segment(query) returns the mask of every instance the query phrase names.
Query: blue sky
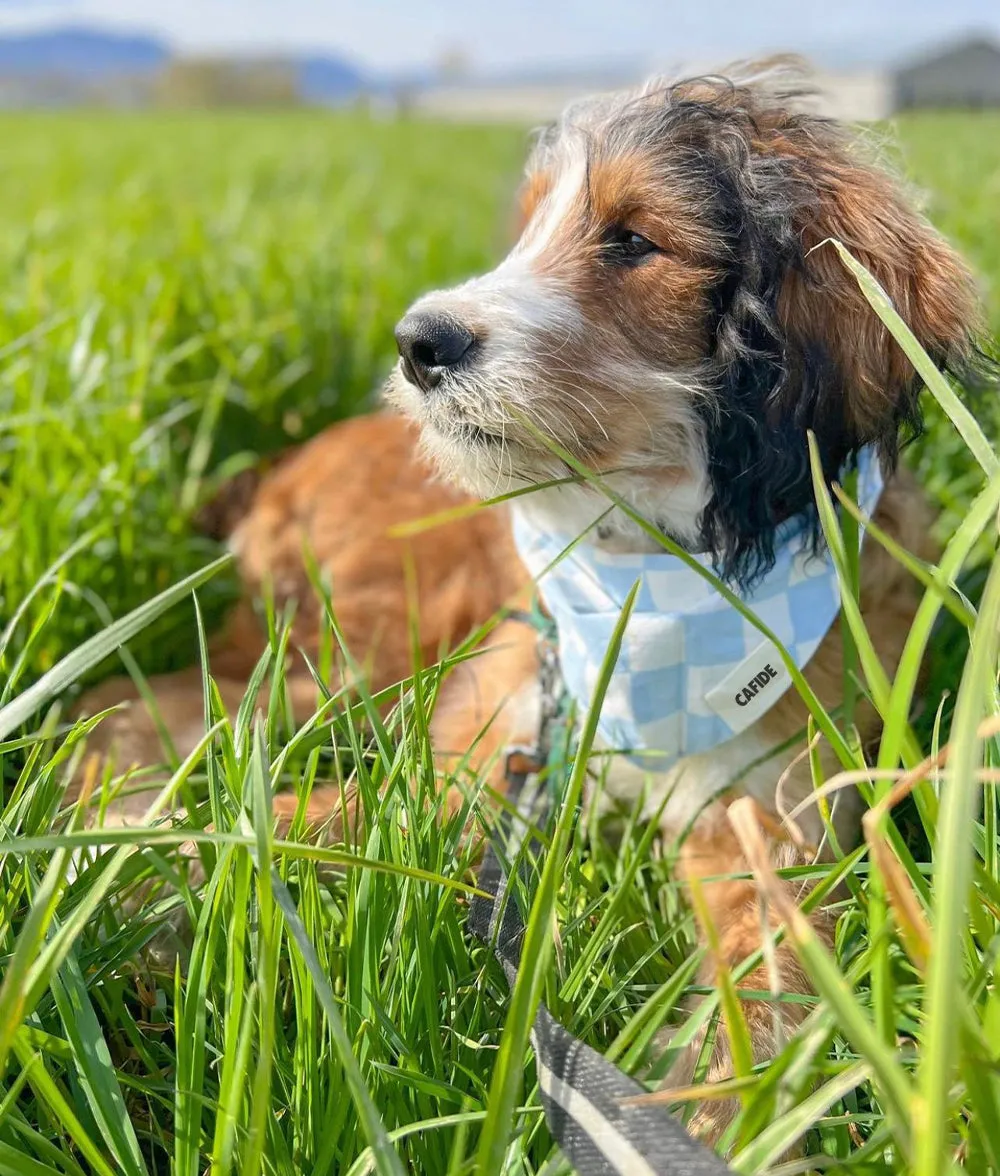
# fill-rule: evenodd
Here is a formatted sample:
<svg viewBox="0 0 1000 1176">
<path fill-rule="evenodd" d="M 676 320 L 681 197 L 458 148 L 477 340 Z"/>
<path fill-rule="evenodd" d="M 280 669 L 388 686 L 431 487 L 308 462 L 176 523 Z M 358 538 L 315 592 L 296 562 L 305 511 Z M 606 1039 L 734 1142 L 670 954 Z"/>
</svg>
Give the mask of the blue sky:
<svg viewBox="0 0 1000 1176">
<path fill-rule="evenodd" d="M 594 64 L 617 58 L 655 69 L 687 60 L 720 61 L 767 50 L 786 49 L 843 57 L 861 54 L 876 60 L 895 60 L 918 46 L 979 29 L 1000 38 L 999 0 L 575 0 L 318 0 L 81 0 L 0 0 L 0 31 L 66 23 L 98 24 L 123 30 L 157 32 L 185 50 L 267 52 L 295 49 L 341 52 L 375 69 L 403 69 L 435 62 L 446 51 L 459 48 L 481 69 L 556 62 Z"/>
</svg>

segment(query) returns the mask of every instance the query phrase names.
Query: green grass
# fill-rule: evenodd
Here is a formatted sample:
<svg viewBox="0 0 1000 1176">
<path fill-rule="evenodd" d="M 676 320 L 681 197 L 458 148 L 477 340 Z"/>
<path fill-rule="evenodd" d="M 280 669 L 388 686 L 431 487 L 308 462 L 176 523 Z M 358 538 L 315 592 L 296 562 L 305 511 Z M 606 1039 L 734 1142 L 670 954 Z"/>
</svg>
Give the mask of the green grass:
<svg viewBox="0 0 1000 1176">
<path fill-rule="evenodd" d="M 107 627 L 218 555 L 190 526 L 195 508 L 224 473 L 364 406 L 392 358 L 391 325 L 417 292 L 482 268 L 502 252 L 523 144 L 521 131 L 301 116 L 3 116 L 0 120 L 0 614 L 4 700 L 38 701 L 34 713 L 0 712 L 4 785 L 0 813 L 0 1173 L 360 1173 L 369 1171 L 471 1174 L 481 1149 L 512 1174 L 561 1172 L 543 1123 L 519 1017 L 510 1022 L 507 989 L 493 959 L 464 930 L 472 872 L 463 829 L 481 798 L 450 819 L 437 812 L 426 729 L 437 673 L 418 678 L 384 725 L 371 699 L 334 700 L 309 732 L 296 734 L 278 700 L 264 716 L 223 723 L 171 780 L 161 809 L 186 804 L 185 821 L 95 838 L 56 815 L 78 737 L 59 732 L 65 685 L 110 672 L 121 630 Z M 995 545 L 996 486 L 982 499 L 983 475 L 942 407 L 930 405 L 928 434 L 909 456 L 939 507 L 952 576 L 984 599 L 972 646 L 952 614 L 934 630 L 930 702 L 913 738 L 905 737 L 906 695 L 872 681 L 901 764 L 936 748 L 935 708 L 944 691 L 957 747 L 950 784 L 923 782 L 896 824 L 889 818 L 872 833 L 883 869 L 871 874 L 867 854 L 833 865 L 855 879 L 839 910 L 835 956 L 804 938 L 799 951 L 822 998 L 779 1060 L 752 1074 L 739 1129 L 741 1171 L 1000 1172 L 1000 994 L 995 979 L 1000 933 L 1000 851 L 996 783 L 975 780 L 976 765 L 997 763 L 1000 747 L 973 737 L 978 719 L 995 712 L 997 573 L 985 582 Z M 683 996 L 694 996 L 694 927 L 669 865 L 651 852 L 649 828 L 627 817 L 616 848 L 580 828 L 546 876 L 561 935 L 539 989 L 569 1029 L 641 1074 L 655 1033 L 673 1017 L 681 1044 L 719 1004 L 711 993 L 694 1018 L 674 1017 Z M 905 166 L 928 195 L 929 212 L 983 275 L 992 327 L 1000 327 L 1000 118 L 912 116 L 899 124 Z M 270 836 L 268 794 L 354 773 L 368 818 L 357 846 L 325 851 Z M 198 656 L 199 628 L 190 605 L 168 609 L 169 594 L 147 610 L 128 646 L 147 673 L 191 663 Z M 197 589 L 206 626 L 214 625 L 233 589 L 225 569 Z M 186 942 L 183 968 L 148 950 L 173 930 Z M 781 1169 L 786 1144 L 804 1131 L 811 1161 Z M 996 436 L 996 403 L 973 404 L 988 438 Z M 205 879 L 190 872 L 181 842 L 197 840 Z M 281 686 L 280 622 L 273 657 L 261 669 Z M 206 680 L 206 713 L 223 718 Z M 906 923 L 907 895 L 923 917 Z M 864 665 L 865 633 L 852 634 Z"/>
<path fill-rule="evenodd" d="M 69 570 L 79 597 L 45 630 L 31 663 L 41 669 L 102 624 L 101 601 L 116 616 L 205 561 L 210 552 L 190 533 L 189 518 L 204 489 L 201 475 L 219 476 L 249 454 L 266 453 L 306 437 L 368 401 L 392 358 L 392 326 L 419 291 L 486 266 L 503 246 L 524 137 L 514 130 L 423 127 L 303 114 L 299 116 L 94 117 L 89 115 L 0 117 L 0 210 L 0 452 L 5 477 L 0 512 L 0 615 L 9 614 L 57 556 L 96 523 L 106 531 Z M 148 633 L 149 664 L 167 668 L 196 654 L 186 617 L 181 629 Z"/>
</svg>

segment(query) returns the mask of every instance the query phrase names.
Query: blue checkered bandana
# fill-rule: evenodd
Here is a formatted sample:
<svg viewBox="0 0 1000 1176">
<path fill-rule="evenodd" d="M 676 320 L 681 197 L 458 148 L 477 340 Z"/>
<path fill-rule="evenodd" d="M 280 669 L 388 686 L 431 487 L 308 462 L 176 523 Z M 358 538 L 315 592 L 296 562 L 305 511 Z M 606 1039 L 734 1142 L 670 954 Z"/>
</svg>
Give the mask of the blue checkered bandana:
<svg viewBox="0 0 1000 1176">
<path fill-rule="evenodd" d="M 515 508 L 514 533 L 518 551 L 538 585 L 545 605 L 557 624 L 560 662 L 565 683 L 581 712 L 586 712 L 623 603 L 637 580 L 641 583 L 597 729 L 606 746 L 625 753 L 649 770 L 663 770 L 684 756 L 709 751 L 749 727 L 789 689 L 793 681 L 775 645 L 728 603 L 709 582 L 675 556 L 667 553 L 611 554 L 583 541 L 567 552 L 574 537 L 542 532 Z M 804 668 L 838 615 L 840 603 L 836 574 L 828 550 L 811 551 L 801 518 L 788 521 L 777 530 L 775 566 L 741 598 L 785 647 L 799 668 Z M 877 455 L 868 447 L 858 457 L 858 503 L 867 516 L 873 512 L 883 487 Z M 710 554 L 693 556 L 706 569 L 713 567 Z"/>
</svg>

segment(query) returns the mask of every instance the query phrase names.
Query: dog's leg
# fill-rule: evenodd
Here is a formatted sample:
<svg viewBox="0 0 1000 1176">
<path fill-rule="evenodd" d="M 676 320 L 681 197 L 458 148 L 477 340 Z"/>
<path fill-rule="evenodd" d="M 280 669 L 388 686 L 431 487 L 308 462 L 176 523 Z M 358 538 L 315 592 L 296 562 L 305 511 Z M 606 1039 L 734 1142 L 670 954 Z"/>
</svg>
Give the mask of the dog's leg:
<svg viewBox="0 0 1000 1176">
<path fill-rule="evenodd" d="M 536 736 L 539 721 L 537 673 L 537 636 L 532 628 L 520 622 L 502 622 L 487 639 L 480 654 L 455 666 L 444 682 L 430 728 L 435 760 L 445 791 L 444 803 L 451 814 L 459 811 L 466 798 L 454 778 L 458 769 L 469 774 L 470 779 L 499 790 L 503 788 L 503 751 L 513 743 L 530 744 Z M 361 800 L 353 785 L 325 784 L 314 788 L 302 809 L 299 796 L 290 792 L 276 794 L 273 801 L 277 835 L 285 838 L 299 814 L 306 831 L 319 831 L 325 842 L 354 841 L 361 826 Z M 302 683 L 302 692 L 307 694 L 310 684 Z"/>
<path fill-rule="evenodd" d="M 150 768 L 167 762 L 169 755 L 161 737 L 161 730 L 131 678 L 112 678 L 86 693 L 74 709 L 74 717 L 86 717 L 116 705 L 121 708 L 103 719 L 87 739 L 87 752 L 67 793 L 67 801 L 76 801 L 94 755 L 117 776 L 134 768 Z M 148 684 L 155 698 L 160 723 L 166 729 L 177 755 L 183 760 L 197 745 L 206 731 L 201 668 L 196 666 L 176 673 L 150 677 Z M 128 824 L 140 822 L 156 792 L 164 785 L 164 773 L 146 773 L 106 809 L 104 822 Z M 311 678 L 290 675 L 284 683 L 295 719 L 300 722 L 313 713 L 318 705 L 317 689 Z M 329 818 L 341 793 L 333 785 L 317 788 L 309 799 L 306 814 L 307 826 Z M 246 680 L 219 676 L 213 678 L 230 719 L 234 719 L 246 692 Z M 299 799 L 293 794 L 279 794 L 275 799 L 275 813 L 279 820 L 279 832 L 287 832 Z M 265 686 L 256 702 L 259 708 L 267 706 L 267 690 Z"/>
<path fill-rule="evenodd" d="M 487 641 L 482 654 L 456 666 L 445 682 L 431 726 L 437 764 L 445 775 L 462 763 L 473 773 L 485 775 L 492 786 L 502 786 L 502 751 L 511 742 L 531 743 L 537 732 L 538 719 L 536 634 L 528 625 L 511 621 L 500 624 Z M 106 717 L 88 738 L 88 754 L 95 754 L 117 774 L 134 767 L 149 767 L 167 761 L 158 726 L 130 678 L 115 678 L 87 693 L 75 709 L 76 716 L 90 715 L 121 703 L 122 709 Z M 205 727 L 200 667 L 149 679 L 155 697 L 160 718 L 181 758 L 188 754 L 203 736 Z M 352 789 L 345 795 L 339 784 L 318 786 L 309 797 L 304 815 L 307 827 L 323 826 L 327 840 L 337 840 L 356 828 L 357 799 Z M 154 793 L 163 785 L 162 774 L 148 780 L 148 789 L 131 789 L 104 814 L 115 823 L 140 822 Z M 312 714 L 316 704 L 316 689 L 311 680 L 295 677 L 286 680 L 296 717 Z M 298 809 L 298 796 L 284 792 L 273 799 L 279 834 L 287 833 Z M 215 679 L 229 714 L 234 716 L 246 690 L 243 681 L 222 677 Z M 81 769 L 67 794 L 68 801 L 77 799 L 84 776 Z M 449 805 L 458 806 L 463 799 L 456 788 L 449 788 Z"/>
<path fill-rule="evenodd" d="M 765 901 L 728 818 L 726 803 L 718 800 L 706 809 L 681 846 L 677 869 L 692 895 L 699 924 L 699 937 L 706 951 L 700 981 L 707 986 L 716 986 L 722 970 L 733 971 L 756 954 L 762 958 L 736 984 L 737 991 L 769 994 L 769 999 L 755 998 L 740 1000 L 754 1065 L 774 1056 L 805 1017 L 809 1004 L 784 998 L 811 994 L 809 981 L 790 946 L 773 938 L 782 921 L 779 914 Z M 719 1139 L 739 1110 L 738 1099 L 704 1100 L 690 1122 L 691 1132 L 713 1143 Z M 730 1028 L 720 1014 L 701 1080 L 710 1083 L 732 1078 L 735 1072 Z M 669 1087 L 684 1087 L 693 1081 L 708 1031 L 704 1029 L 676 1062 L 668 1077 Z M 766 837 L 772 867 L 780 869 L 803 864 L 806 858 L 785 838 Z M 806 893 L 801 883 L 780 882 L 790 901 L 800 904 Z M 809 916 L 815 929 L 825 940 L 831 937 L 831 923 L 820 913 Z"/>
<path fill-rule="evenodd" d="M 486 779 L 491 786 L 503 787 L 503 753 L 511 745 L 532 745 L 538 734 L 541 702 L 538 675 L 538 638 L 535 629 L 521 621 L 507 620 L 498 625 L 485 642 L 480 653 L 454 667 L 442 689 L 432 722 L 431 735 L 437 764 L 443 772 L 452 772 L 461 765 L 479 779 Z"/>
<path fill-rule="evenodd" d="M 74 718 L 90 716 L 114 706 L 121 708 L 105 717 L 87 738 L 87 754 L 67 793 L 66 799 L 72 802 L 79 796 L 88 760 L 95 755 L 117 775 L 134 768 L 147 768 L 166 763 L 169 757 L 161 739 L 160 729 L 131 678 L 118 677 L 108 680 L 85 694 L 74 709 Z M 176 673 L 150 677 L 148 684 L 154 695 L 160 721 L 168 733 L 176 753 L 182 760 L 194 749 L 206 731 L 200 666 L 195 666 Z M 128 824 L 140 821 L 154 795 L 163 785 L 163 775 L 143 775 L 144 788 L 135 783 L 105 814 L 116 822 Z M 224 704 L 231 714 L 235 714 L 246 688 L 244 682 L 222 677 L 215 680 Z"/>
</svg>

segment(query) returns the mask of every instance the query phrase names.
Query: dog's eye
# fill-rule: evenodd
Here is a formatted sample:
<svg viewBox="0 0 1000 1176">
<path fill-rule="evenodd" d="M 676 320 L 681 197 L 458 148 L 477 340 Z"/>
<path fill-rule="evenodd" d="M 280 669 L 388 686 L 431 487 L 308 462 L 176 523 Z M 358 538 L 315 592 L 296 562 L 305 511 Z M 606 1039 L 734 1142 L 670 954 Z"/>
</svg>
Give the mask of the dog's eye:
<svg viewBox="0 0 1000 1176">
<path fill-rule="evenodd" d="M 608 230 L 604 239 L 604 251 L 608 260 L 620 264 L 631 264 L 642 260 L 651 254 L 659 251 L 658 246 L 643 235 L 625 226 L 615 225 Z"/>
</svg>

